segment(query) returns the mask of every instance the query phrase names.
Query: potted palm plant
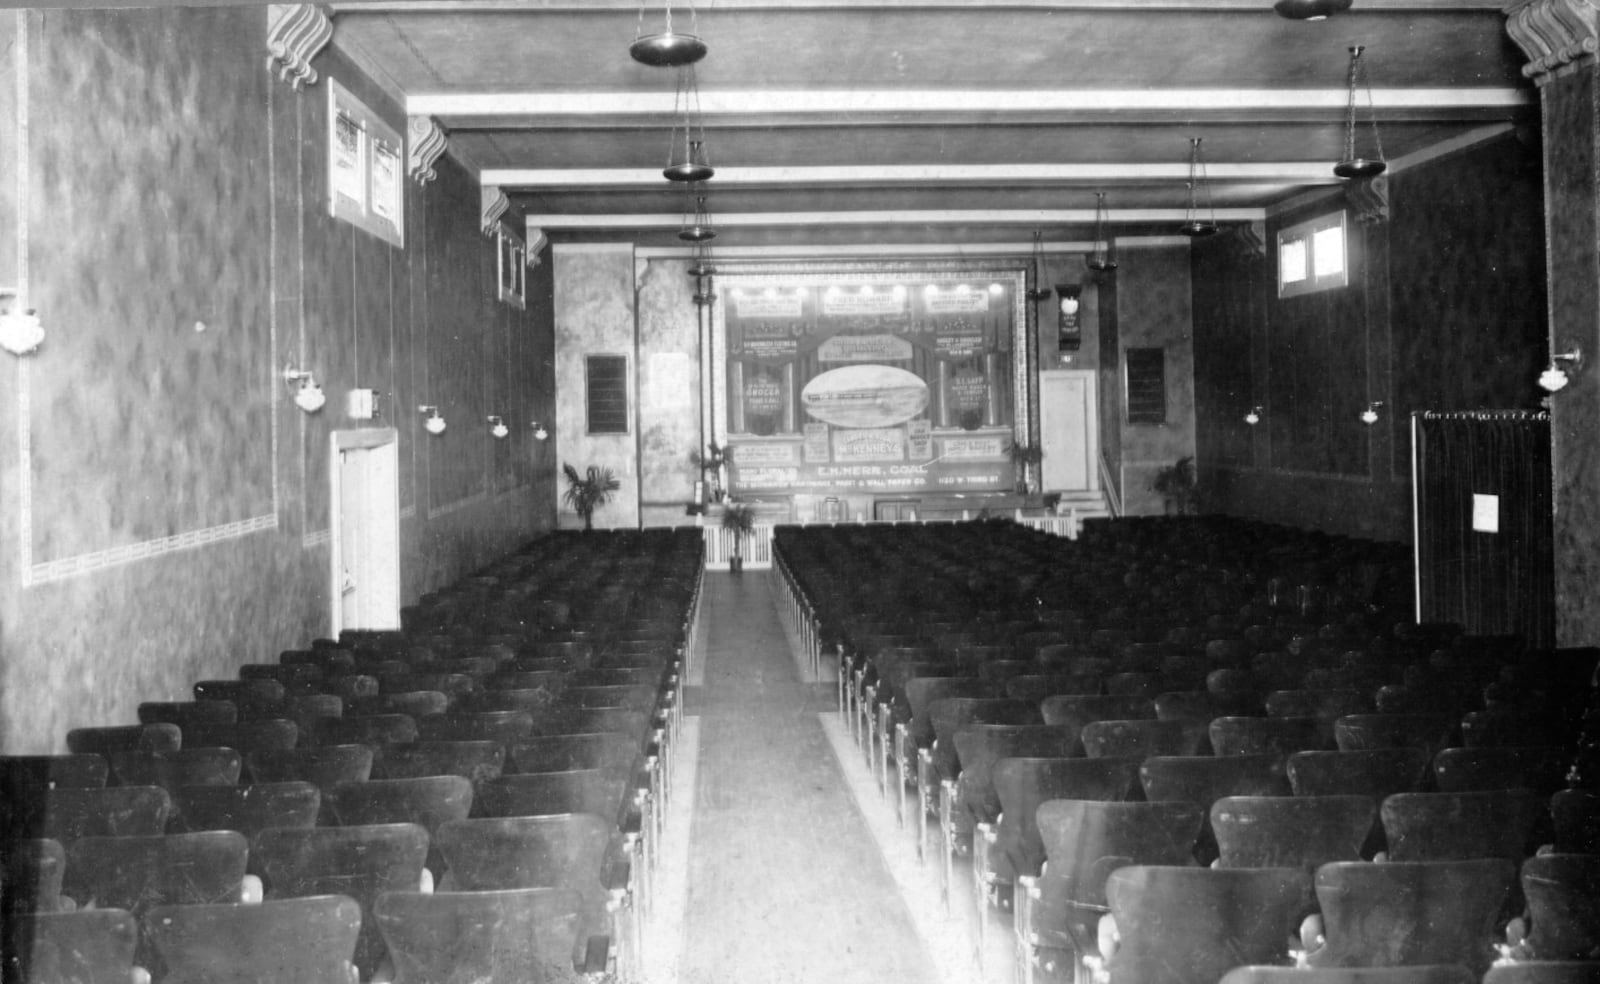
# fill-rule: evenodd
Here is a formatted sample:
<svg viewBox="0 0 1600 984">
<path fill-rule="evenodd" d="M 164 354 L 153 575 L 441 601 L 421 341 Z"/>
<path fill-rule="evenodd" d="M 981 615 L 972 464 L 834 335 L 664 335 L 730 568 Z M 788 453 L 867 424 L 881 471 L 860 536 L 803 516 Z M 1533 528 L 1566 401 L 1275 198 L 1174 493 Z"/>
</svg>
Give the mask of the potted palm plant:
<svg viewBox="0 0 1600 984">
<path fill-rule="evenodd" d="M 729 562 L 731 572 L 738 573 L 742 571 L 742 547 L 745 540 L 753 530 L 755 517 L 753 507 L 749 505 L 730 501 L 724 508 L 721 519 L 721 527 L 732 534 L 733 542 L 733 552 Z"/>
<path fill-rule="evenodd" d="M 1195 511 L 1199 490 L 1194 458 L 1186 455 L 1174 463 L 1159 470 L 1152 481 L 1151 488 L 1163 497 L 1166 510 L 1170 513 L 1185 515 Z"/>
<path fill-rule="evenodd" d="M 609 468 L 591 465 L 582 476 L 571 464 L 564 463 L 563 468 L 568 484 L 562 499 L 583 519 L 585 531 L 592 530 L 592 517 L 596 508 L 610 501 L 613 493 L 620 489 L 620 483 Z"/>
</svg>

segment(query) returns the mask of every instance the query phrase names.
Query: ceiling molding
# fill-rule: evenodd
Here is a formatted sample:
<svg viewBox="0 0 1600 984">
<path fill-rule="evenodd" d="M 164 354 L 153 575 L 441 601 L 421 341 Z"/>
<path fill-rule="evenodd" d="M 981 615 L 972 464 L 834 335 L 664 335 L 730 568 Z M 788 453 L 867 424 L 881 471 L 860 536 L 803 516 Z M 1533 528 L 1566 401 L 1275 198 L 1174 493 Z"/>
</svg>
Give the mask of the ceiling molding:
<svg viewBox="0 0 1600 984">
<path fill-rule="evenodd" d="M 1034 243 L 1030 240 L 991 243 L 845 244 L 828 243 L 725 247 L 715 248 L 715 259 L 773 259 L 816 256 L 823 252 L 830 258 L 934 256 L 1013 256 L 1023 258 L 1033 255 Z M 1118 251 L 1188 246 L 1191 240 L 1181 236 L 1131 236 L 1116 238 Z M 692 247 L 668 246 L 664 247 L 638 246 L 635 255 L 645 259 L 689 259 L 695 256 Z M 1083 254 L 1093 251 L 1093 242 L 1070 241 L 1042 242 L 1040 252 L 1051 256 Z"/>
<path fill-rule="evenodd" d="M 1211 123 L 1219 120 L 1301 122 L 1342 119 L 1350 96 L 1345 88 L 1293 89 L 1170 89 L 976 90 L 701 90 L 700 115 L 707 125 L 849 125 L 882 123 L 884 118 L 916 113 L 914 123 L 927 125 L 967 120 L 993 124 L 997 117 L 1027 121 L 1086 122 L 1103 120 L 1121 123 L 1183 121 L 1203 112 Z M 407 115 L 432 115 L 451 128 L 497 128 L 534 125 L 588 128 L 658 126 L 673 117 L 675 92 L 665 89 L 647 92 L 581 91 L 543 92 L 416 92 L 405 98 Z M 1372 106 L 1381 119 L 1394 121 L 1473 118 L 1502 119 L 1536 105 L 1537 93 L 1518 87 L 1374 89 Z"/>
<path fill-rule="evenodd" d="M 535 12 L 539 13 L 613 11 L 629 13 L 638 11 L 640 0 L 342 0 L 324 5 L 333 13 L 437 12 Z M 1258 12 L 1263 9 L 1263 0 L 1006 0 L 1005 7 L 1069 11 L 1137 10 L 1154 11 L 1190 11 L 1223 13 Z M 969 7 L 972 0 L 874 0 L 869 5 L 861 0 L 708 0 L 702 10 L 710 17 L 721 11 L 749 10 L 822 11 L 869 6 L 897 11 L 936 10 Z M 1501 10 L 1506 0 L 1382 0 L 1383 12 L 1425 11 L 1429 12 Z M 126 0 L 143 6 L 164 5 L 158 0 Z M 218 3 L 245 3 L 249 0 L 211 0 Z M 73 0 L 58 0 L 65 5 Z"/>
<path fill-rule="evenodd" d="M 716 228 L 771 228 L 918 225 L 1037 226 L 1095 222 L 1096 212 L 1093 208 L 1050 210 L 961 210 L 879 211 L 867 210 L 816 212 L 718 213 L 712 217 Z M 526 224 L 546 230 L 586 231 L 620 229 L 656 230 L 682 227 L 683 215 L 672 213 L 586 214 L 530 214 L 525 215 Z M 1164 209 L 1128 209 L 1111 213 L 1110 221 L 1126 223 L 1179 223 L 1190 217 L 1184 208 Z M 1219 208 L 1214 210 L 1215 221 L 1222 223 L 1259 221 L 1267 217 L 1265 208 Z"/>
<path fill-rule="evenodd" d="M 1180 182 L 1188 180 L 1187 161 L 1149 164 L 1110 163 L 1086 165 L 1044 164 L 955 165 L 947 164 L 872 166 L 719 167 L 713 180 L 717 189 L 733 186 L 815 187 L 828 185 L 889 186 L 902 184 L 951 186 L 968 184 L 984 186 L 1088 182 L 1100 184 L 1126 184 Z M 660 169 L 525 169 L 507 168 L 482 170 L 480 182 L 526 191 L 571 188 L 616 190 L 660 188 L 664 179 Z M 1264 164 L 1211 162 L 1206 165 L 1207 182 L 1243 182 L 1253 184 L 1338 184 L 1326 160 Z"/>
</svg>

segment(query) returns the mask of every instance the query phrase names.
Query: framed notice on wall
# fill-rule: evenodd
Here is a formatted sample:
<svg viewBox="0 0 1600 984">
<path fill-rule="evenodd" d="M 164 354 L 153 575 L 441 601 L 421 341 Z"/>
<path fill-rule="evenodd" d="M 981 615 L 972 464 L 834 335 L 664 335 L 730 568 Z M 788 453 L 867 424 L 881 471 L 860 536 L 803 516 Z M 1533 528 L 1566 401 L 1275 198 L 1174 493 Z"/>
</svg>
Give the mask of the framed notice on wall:
<svg viewBox="0 0 1600 984">
<path fill-rule="evenodd" d="M 994 492 L 1012 490 L 1016 478 L 1006 450 L 1019 433 L 1025 444 L 1032 425 L 1027 361 L 1030 348 L 1023 264 L 999 262 L 949 265 L 898 263 L 725 267 L 718 284 L 720 331 L 713 375 L 730 453 L 730 488 L 733 494 L 833 494 Z"/>
</svg>

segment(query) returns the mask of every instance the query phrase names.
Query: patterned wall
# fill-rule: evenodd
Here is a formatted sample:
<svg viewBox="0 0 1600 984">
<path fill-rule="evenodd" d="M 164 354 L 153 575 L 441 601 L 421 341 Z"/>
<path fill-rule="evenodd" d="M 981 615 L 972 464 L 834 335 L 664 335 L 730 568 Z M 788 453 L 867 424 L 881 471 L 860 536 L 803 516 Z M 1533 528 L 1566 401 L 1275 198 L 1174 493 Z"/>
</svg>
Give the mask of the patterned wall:
<svg viewBox="0 0 1600 984">
<path fill-rule="evenodd" d="M 1165 350 L 1167 412 L 1165 424 L 1127 424 L 1121 388 L 1115 416 L 1101 426 L 1103 431 L 1114 422 L 1120 429 L 1123 510 L 1128 514 L 1159 513 L 1166 507 L 1151 485 L 1158 470 L 1195 453 L 1194 352 L 1191 335 L 1192 316 L 1188 246 L 1124 251 L 1117 274 L 1119 349 L 1160 347 Z"/>
<path fill-rule="evenodd" d="M 266 660 L 327 631 L 329 580 L 327 474 L 329 433 L 345 426 L 343 394 L 358 385 L 381 392 L 382 419 L 400 431 L 403 598 L 440 586 L 553 524 L 548 463 L 538 466 L 526 427 L 489 456 L 487 425 L 467 426 L 492 404 L 551 407 L 549 305 L 523 314 L 495 309 L 479 295 L 494 246 L 477 231 L 476 182 L 452 164 L 426 189 L 408 182 L 408 245 L 399 250 L 327 217 L 324 195 L 326 85 L 294 91 L 266 69 L 264 6 L 146 10 L 28 11 L 0 13 L 0 147 L 19 153 L 22 192 L 0 196 L 0 225 L 18 232 L 0 258 L 0 286 L 23 281 L 50 334 L 38 355 L 0 365 L 0 652 L 0 753 L 59 750 L 70 726 L 132 722 L 141 700 L 182 699 L 196 679 L 231 676 L 242 662 Z M 448 389 L 461 406 L 461 434 L 425 445 L 414 406 L 423 380 Z M 322 413 L 308 417 L 293 406 L 278 373 L 288 364 L 312 368 L 330 398 Z M 403 131 L 403 117 L 332 48 L 316 62 Z M 467 336 L 470 355 L 442 367 L 428 364 L 432 335 Z M 484 366 L 491 356 L 503 364 L 490 381 Z"/>
<path fill-rule="evenodd" d="M 1202 475 L 1220 511 L 1351 534 L 1401 540 L 1410 539 L 1408 416 L 1411 410 L 1528 407 L 1542 349 L 1545 297 L 1543 245 L 1538 226 L 1542 199 L 1536 149 L 1511 136 L 1400 171 L 1389 178 L 1390 221 L 1350 227 L 1350 288 L 1280 300 L 1275 295 L 1275 246 L 1277 230 L 1344 206 L 1334 195 L 1273 219 L 1266 228 L 1267 260 L 1254 266 L 1218 243 L 1196 252 L 1196 331 Z M 1263 423 L 1240 445 L 1238 417 L 1247 406 L 1243 392 L 1266 406 Z M 1369 429 L 1356 418 L 1370 399 L 1385 402 L 1379 423 Z M 1250 340 L 1248 358 L 1240 351 L 1241 329 Z"/>
<path fill-rule="evenodd" d="M 692 500 L 700 473 L 689 457 L 701 444 L 701 339 L 697 323 L 697 310 L 692 300 L 695 281 L 687 275 L 687 261 L 650 260 L 639 283 L 640 364 L 639 368 L 641 505 L 646 525 L 670 525 L 688 522 L 685 505 Z"/>
</svg>

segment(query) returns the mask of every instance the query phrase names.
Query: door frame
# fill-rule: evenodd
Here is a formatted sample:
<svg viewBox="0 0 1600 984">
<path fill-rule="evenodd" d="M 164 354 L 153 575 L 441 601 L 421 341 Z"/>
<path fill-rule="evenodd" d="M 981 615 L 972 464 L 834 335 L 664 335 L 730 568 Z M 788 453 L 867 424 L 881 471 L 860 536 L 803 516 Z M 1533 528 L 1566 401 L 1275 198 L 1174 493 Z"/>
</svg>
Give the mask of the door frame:
<svg viewBox="0 0 1600 984">
<path fill-rule="evenodd" d="M 400 627 L 400 568 L 398 434 L 396 428 L 368 428 L 336 431 L 330 435 L 330 632 L 336 640 L 344 628 L 396 629 Z M 362 541 L 355 580 L 356 590 L 362 592 L 362 602 L 357 608 L 364 625 L 346 625 L 343 584 L 345 543 L 344 454 L 361 451 L 363 490 L 356 490 L 360 496 Z"/>
</svg>

